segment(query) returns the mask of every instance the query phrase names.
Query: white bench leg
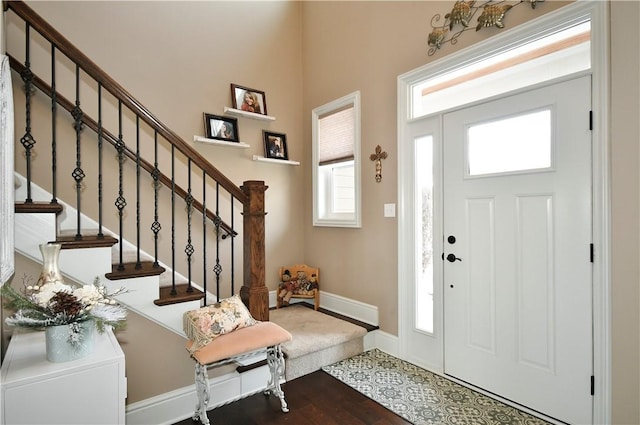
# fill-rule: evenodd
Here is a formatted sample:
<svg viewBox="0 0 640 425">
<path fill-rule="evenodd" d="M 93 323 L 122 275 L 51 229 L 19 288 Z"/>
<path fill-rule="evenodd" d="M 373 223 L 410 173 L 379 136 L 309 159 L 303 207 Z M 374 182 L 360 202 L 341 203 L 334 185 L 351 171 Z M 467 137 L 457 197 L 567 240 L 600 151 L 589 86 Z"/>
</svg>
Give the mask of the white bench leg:
<svg viewBox="0 0 640 425">
<path fill-rule="evenodd" d="M 204 425 L 209 425 L 210 423 L 207 416 L 207 408 L 210 398 L 209 379 L 208 381 L 207 367 L 195 361 L 195 381 L 198 400 L 194 414 L 192 418 L 194 421 L 199 420 Z"/>
<path fill-rule="evenodd" d="M 281 410 L 286 413 L 289 409 L 285 399 L 283 390 L 281 388 L 280 382 L 284 377 L 285 363 L 283 354 L 280 345 L 267 347 L 267 362 L 271 375 L 270 380 L 264 393 L 265 395 L 269 395 L 271 392 L 280 399 L 281 405 Z"/>
</svg>

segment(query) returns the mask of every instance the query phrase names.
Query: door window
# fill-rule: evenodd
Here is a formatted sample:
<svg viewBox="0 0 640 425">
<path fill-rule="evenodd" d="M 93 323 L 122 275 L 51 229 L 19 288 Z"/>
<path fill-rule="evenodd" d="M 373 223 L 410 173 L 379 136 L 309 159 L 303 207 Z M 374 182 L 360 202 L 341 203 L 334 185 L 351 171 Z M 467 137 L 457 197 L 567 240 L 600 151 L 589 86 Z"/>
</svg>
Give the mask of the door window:
<svg viewBox="0 0 640 425">
<path fill-rule="evenodd" d="M 537 170 L 544 170 L 552 168 L 551 108 L 497 120 L 469 126 L 467 130 L 467 176 L 479 176 Z"/>
</svg>

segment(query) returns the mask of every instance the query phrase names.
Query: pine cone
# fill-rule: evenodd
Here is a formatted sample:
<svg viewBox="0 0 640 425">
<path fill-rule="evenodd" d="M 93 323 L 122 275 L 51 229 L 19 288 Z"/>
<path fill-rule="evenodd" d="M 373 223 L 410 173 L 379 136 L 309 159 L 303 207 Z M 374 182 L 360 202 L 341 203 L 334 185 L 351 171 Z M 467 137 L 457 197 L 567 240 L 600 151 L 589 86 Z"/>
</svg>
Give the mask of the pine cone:
<svg viewBox="0 0 640 425">
<path fill-rule="evenodd" d="M 58 314 L 63 313 L 69 316 L 74 316 L 80 313 L 83 308 L 82 303 L 72 294 L 65 292 L 61 291 L 56 293 L 50 300 L 50 307 L 53 313 Z"/>
</svg>

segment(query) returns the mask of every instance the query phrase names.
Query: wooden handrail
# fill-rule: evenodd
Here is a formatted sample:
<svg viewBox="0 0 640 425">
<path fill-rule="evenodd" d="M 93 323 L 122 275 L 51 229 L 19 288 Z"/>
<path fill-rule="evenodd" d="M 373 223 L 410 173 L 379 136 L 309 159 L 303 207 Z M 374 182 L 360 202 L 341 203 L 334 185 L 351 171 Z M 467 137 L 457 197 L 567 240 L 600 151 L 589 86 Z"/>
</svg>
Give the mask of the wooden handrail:
<svg viewBox="0 0 640 425">
<path fill-rule="evenodd" d="M 33 85 L 46 94 L 51 94 L 51 86 L 36 75 L 33 75 Z M 72 102 L 56 91 L 56 100 L 59 105 L 71 113 L 75 106 Z M 99 124 L 94 120 L 85 114 L 81 118 L 83 123 L 97 133 L 99 130 Z M 12 55 L 8 54 L 11 68 L 20 73 L 24 72 L 26 68 L 16 59 Z M 221 221 L 220 226 L 227 234 L 222 236 L 223 240 L 227 235 L 236 236 L 237 232 L 230 227 L 226 222 Z M 102 131 L 108 143 L 115 147 L 117 141 L 117 137 L 103 128 Z M 171 179 L 161 172 L 158 175 L 158 179 L 165 187 L 172 187 Z M 151 174 L 154 170 L 154 166 L 146 160 L 140 158 L 140 164 L 143 169 Z M 181 186 L 175 186 L 175 193 L 185 201 L 188 194 Z M 125 155 L 131 160 L 136 161 L 136 154 L 130 148 L 125 147 Z M 193 207 L 201 213 L 204 213 L 204 206 L 199 200 L 193 200 Z M 206 214 L 207 218 L 213 221 L 216 221 L 216 214 L 207 209 Z"/>
<path fill-rule="evenodd" d="M 243 233 L 244 281 L 240 292 L 243 300 L 255 318 L 264 321 L 269 320 L 268 299 L 268 291 L 265 280 L 265 264 L 264 193 L 267 188 L 262 181 L 245 181 L 241 188 L 234 184 L 187 143 L 160 121 L 123 88 L 24 3 L 18 0 L 3 3 L 5 11 L 10 9 L 39 33 L 58 50 L 72 61 L 90 77 L 150 127 L 158 135 L 162 137 L 190 160 L 193 165 L 200 168 L 206 175 L 214 180 L 233 197 L 243 204 Z M 57 102 L 69 112 L 75 107 L 69 100 L 56 93 L 58 97 Z M 45 93 L 51 93 L 51 88 L 42 80 L 34 76 L 33 83 Z M 82 123 L 97 132 L 100 126 L 89 117 L 83 116 Z M 149 172 L 155 171 L 155 167 L 147 161 L 139 159 L 142 168 Z M 113 145 L 119 139 L 103 129 L 106 141 Z M 159 179 L 163 184 L 171 186 L 172 180 L 160 173 Z M 135 153 L 125 147 L 125 155 L 129 158 L 138 160 Z M 12 67 L 19 70 L 25 68 L 13 59 Z M 185 198 L 189 196 L 183 189 L 174 192 Z M 202 211 L 202 204 L 194 200 L 194 207 Z M 216 215 L 207 210 L 207 217 L 215 219 Z"/>
<path fill-rule="evenodd" d="M 4 3 L 6 8 L 10 9 L 25 21 L 61 52 L 75 63 L 94 80 L 101 84 L 104 89 L 111 93 L 159 134 L 172 144 L 198 167 L 204 171 L 244 205 L 248 200 L 242 190 L 211 164 L 186 142 L 157 118 L 128 92 L 78 49 L 73 44 L 57 31 L 22 1 L 8 1 Z"/>
</svg>

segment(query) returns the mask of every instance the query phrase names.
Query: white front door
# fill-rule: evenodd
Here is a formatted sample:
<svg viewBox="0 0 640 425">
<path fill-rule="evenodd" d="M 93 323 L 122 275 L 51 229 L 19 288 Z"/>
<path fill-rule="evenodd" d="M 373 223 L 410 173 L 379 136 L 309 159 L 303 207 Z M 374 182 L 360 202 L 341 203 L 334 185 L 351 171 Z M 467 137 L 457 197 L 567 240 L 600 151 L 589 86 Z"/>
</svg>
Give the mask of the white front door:
<svg viewBox="0 0 640 425">
<path fill-rule="evenodd" d="M 445 114 L 443 127 L 444 335 L 444 372 L 449 375 L 554 418 L 573 424 L 592 424 L 591 376 L 592 372 L 592 264 L 590 255 L 592 238 L 591 171 L 591 132 L 589 128 L 589 113 L 591 102 L 590 77 L 582 77 Z"/>
</svg>

